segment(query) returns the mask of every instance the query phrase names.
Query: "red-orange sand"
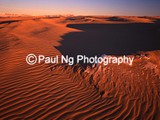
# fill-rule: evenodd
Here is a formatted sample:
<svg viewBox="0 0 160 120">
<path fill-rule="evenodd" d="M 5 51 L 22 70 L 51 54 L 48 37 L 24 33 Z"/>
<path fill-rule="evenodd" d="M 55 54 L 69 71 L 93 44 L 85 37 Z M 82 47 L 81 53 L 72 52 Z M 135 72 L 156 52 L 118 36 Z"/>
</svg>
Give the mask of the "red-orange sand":
<svg viewBox="0 0 160 120">
<path fill-rule="evenodd" d="M 76 120 L 98 120 L 102 119 L 107 120 L 160 120 L 160 50 L 147 52 L 140 55 L 135 55 L 135 60 L 132 66 L 125 65 L 123 64 L 119 66 L 110 64 L 107 67 L 102 65 L 90 67 L 84 69 L 79 65 L 72 66 L 57 64 L 59 65 L 37 64 L 31 66 L 26 63 L 25 58 L 29 53 L 40 54 L 51 56 L 62 54 L 55 47 L 60 46 L 61 35 L 71 32 L 79 32 L 80 30 L 65 27 L 69 23 L 113 23 L 112 19 L 116 21 L 116 24 L 125 22 L 132 23 L 132 22 L 149 23 L 153 23 L 155 19 L 160 19 L 155 17 L 152 18 L 148 17 L 121 17 L 121 19 L 114 18 L 112 17 L 110 21 L 106 21 L 104 16 L 90 17 L 70 18 L 63 17 L 57 18 L 7 18 L 0 18 L 0 76 L 0 120 L 57 120 L 55 119 L 67 120 L 71 119 Z"/>
</svg>

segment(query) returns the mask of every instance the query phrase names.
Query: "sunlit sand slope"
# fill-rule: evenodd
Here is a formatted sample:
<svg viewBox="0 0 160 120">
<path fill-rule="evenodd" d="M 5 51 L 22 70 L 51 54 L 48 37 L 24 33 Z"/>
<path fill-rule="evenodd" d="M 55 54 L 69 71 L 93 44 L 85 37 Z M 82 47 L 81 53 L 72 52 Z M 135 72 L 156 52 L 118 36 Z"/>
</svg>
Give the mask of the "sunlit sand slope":
<svg viewBox="0 0 160 120">
<path fill-rule="evenodd" d="M 62 17 L 63 18 L 44 19 L 46 18 L 38 19 L 23 19 L 19 21 L 1 22 L 0 25 L 0 64 L 1 68 L 0 73 L 0 119 L 5 120 L 13 120 L 17 119 L 22 120 L 54 120 L 58 119 L 65 120 L 71 119 L 80 120 L 90 119 L 96 120 L 103 119 L 110 120 L 114 119 L 121 120 L 119 119 L 140 120 L 138 119 L 147 120 L 160 120 L 160 63 L 159 61 L 160 51 L 154 51 L 138 54 L 140 55 L 135 55 L 135 60 L 132 66 L 123 64 L 119 66 L 110 64 L 109 66 L 98 65 L 84 69 L 81 65 L 69 66 L 65 64 L 57 64 L 51 65 L 42 63 L 31 66 L 26 63 L 25 58 L 29 53 L 33 53 L 37 55 L 42 54 L 47 56 L 61 55 L 61 51 L 58 51 L 55 47 L 60 46 L 60 40 L 62 40 L 61 36 L 70 32 L 80 32 L 80 30 L 66 27 L 66 18 Z M 101 19 L 96 17 L 95 18 L 89 17 L 92 19 L 101 21 Z M 148 19 L 147 17 L 142 19 Z M 94 20 L 89 22 L 95 22 Z"/>
</svg>

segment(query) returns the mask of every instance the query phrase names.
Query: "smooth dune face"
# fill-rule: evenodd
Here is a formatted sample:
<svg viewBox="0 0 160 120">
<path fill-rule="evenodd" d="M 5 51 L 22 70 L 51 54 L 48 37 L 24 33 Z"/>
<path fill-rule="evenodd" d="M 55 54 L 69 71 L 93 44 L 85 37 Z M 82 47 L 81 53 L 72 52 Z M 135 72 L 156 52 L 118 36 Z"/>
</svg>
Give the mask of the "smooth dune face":
<svg viewBox="0 0 160 120">
<path fill-rule="evenodd" d="M 160 48 L 154 51 L 144 52 L 130 56 L 135 56 L 135 60 L 132 66 L 130 66 L 123 64 L 118 66 L 111 64 L 107 66 L 100 65 L 95 65 L 84 68 L 78 64 L 71 66 L 64 64 L 55 64 L 51 65 L 42 63 L 31 66 L 26 63 L 25 59 L 28 54 L 33 53 L 37 55 L 42 54 L 48 56 L 52 56 L 61 55 L 64 51 L 59 50 L 58 47 L 63 47 L 63 37 L 71 32 L 76 33 L 84 32 L 80 29 L 72 28 L 67 27 L 67 24 L 90 24 L 101 23 L 105 24 L 144 23 L 159 24 L 159 17 L 124 17 L 107 16 L 109 17 L 99 16 L 94 17 L 90 16 L 85 17 L 70 17 L 44 18 L 46 17 L 38 18 L 0 18 L 0 64 L 1 68 L 0 75 L 0 119 L 5 120 L 19 119 L 38 120 L 44 120 L 59 119 L 66 120 L 70 119 L 79 120 L 91 119 L 96 120 L 103 119 L 110 120 L 108 119 L 144 120 L 160 120 Z"/>
</svg>

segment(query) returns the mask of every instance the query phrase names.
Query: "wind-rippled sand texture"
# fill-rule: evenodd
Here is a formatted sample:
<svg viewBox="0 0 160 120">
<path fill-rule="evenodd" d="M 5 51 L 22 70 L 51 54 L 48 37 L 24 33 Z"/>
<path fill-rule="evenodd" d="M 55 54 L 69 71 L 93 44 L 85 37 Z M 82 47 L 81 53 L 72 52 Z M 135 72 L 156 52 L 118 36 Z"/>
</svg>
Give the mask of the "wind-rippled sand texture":
<svg viewBox="0 0 160 120">
<path fill-rule="evenodd" d="M 79 32 L 80 30 L 69 28 L 67 28 L 63 18 L 46 19 L 28 19 L 17 21 L 1 22 L 0 35 L 0 64 L 1 68 L 0 75 L 0 119 L 5 120 L 56 120 L 56 119 L 67 120 L 71 119 L 78 120 L 98 120 L 102 119 L 107 120 L 159 120 L 160 118 L 160 51 L 145 52 L 145 55 L 135 55 L 135 60 L 132 66 L 130 66 L 123 64 L 119 66 L 111 64 L 107 66 L 100 65 L 89 67 L 89 66 L 85 69 L 80 66 L 82 65 L 69 66 L 65 64 L 60 64 L 50 65 L 41 63 L 30 66 L 26 63 L 25 58 L 29 53 L 48 55 L 48 56 L 61 55 L 61 51 L 58 51 L 55 47 L 60 45 L 61 36 L 69 32 Z"/>
</svg>

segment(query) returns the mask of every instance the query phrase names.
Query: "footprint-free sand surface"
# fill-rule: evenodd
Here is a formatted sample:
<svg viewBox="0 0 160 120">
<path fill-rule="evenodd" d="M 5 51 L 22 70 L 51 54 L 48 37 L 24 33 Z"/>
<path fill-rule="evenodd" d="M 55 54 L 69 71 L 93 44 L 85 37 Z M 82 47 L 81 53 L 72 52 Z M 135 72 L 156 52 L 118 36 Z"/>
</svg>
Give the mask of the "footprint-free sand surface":
<svg viewBox="0 0 160 120">
<path fill-rule="evenodd" d="M 157 41 L 160 39 L 160 32 L 159 17 L 127 17 L 123 16 L 119 17 L 111 16 L 88 16 L 84 17 L 80 16 L 76 17 L 64 17 L 36 17 L 0 18 L 0 95 L 0 119 L 5 120 L 54 120 L 58 119 L 63 120 L 98 120 L 102 119 L 107 120 L 160 120 L 160 48 Z M 25 58 L 29 53 L 33 53 L 36 55 L 42 54 L 48 56 L 53 56 L 67 54 L 73 56 L 79 53 L 89 55 L 97 55 L 99 56 L 104 54 L 111 55 L 116 55 L 123 54 L 136 57 L 132 66 L 124 64 L 118 65 L 110 64 L 107 66 L 101 65 L 103 64 L 88 66 L 83 69 L 83 65 L 79 64 L 72 66 L 65 64 L 46 64 L 42 63 L 31 66 L 26 63 Z"/>
</svg>

